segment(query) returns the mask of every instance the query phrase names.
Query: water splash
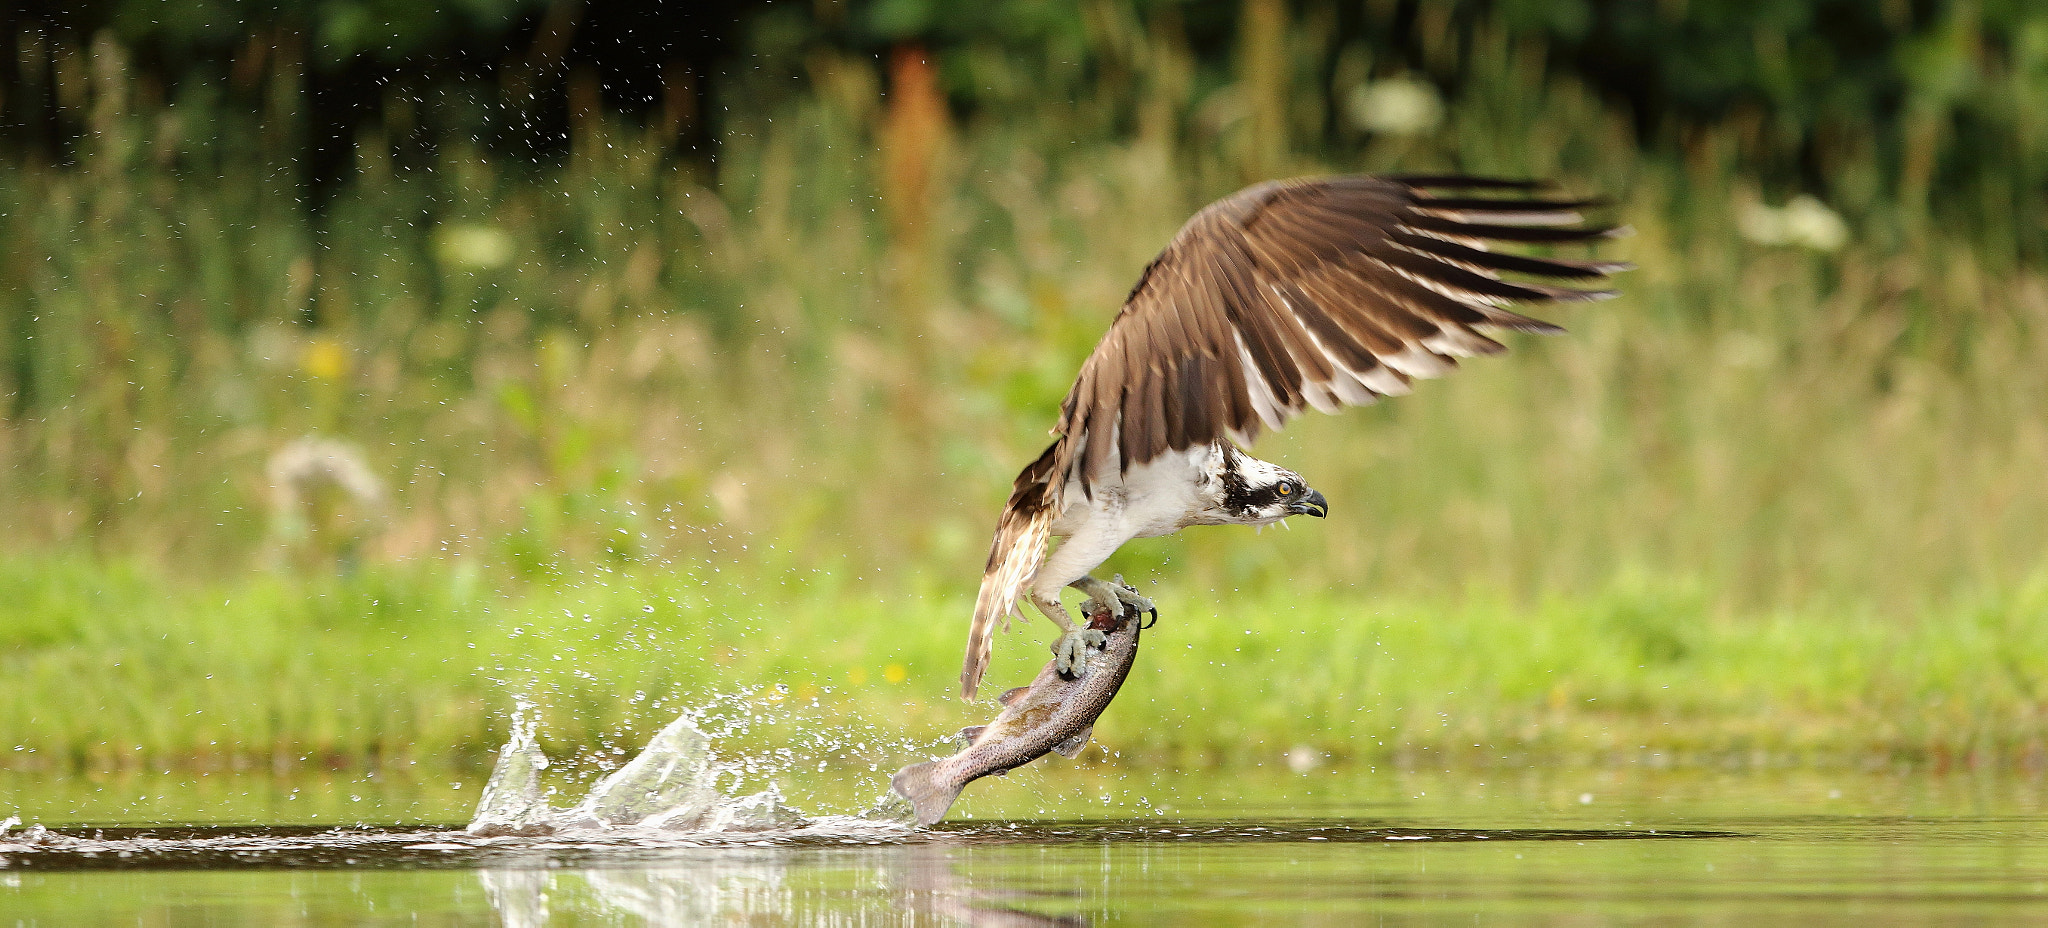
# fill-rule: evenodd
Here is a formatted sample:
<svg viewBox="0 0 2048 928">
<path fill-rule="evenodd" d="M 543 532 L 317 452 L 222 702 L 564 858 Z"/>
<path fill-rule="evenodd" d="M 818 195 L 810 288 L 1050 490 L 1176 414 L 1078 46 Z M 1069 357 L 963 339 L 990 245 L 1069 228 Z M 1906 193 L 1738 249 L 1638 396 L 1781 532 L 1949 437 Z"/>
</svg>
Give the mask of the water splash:
<svg viewBox="0 0 2048 928">
<path fill-rule="evenodd" d="M 540 772 L 549 766 L 549 760 L 538 746 L 538 714 L 530 702 L 520 698 L 515 704 L 508 741 L 501 751 L 492 775 L 484 789 L 475 815 L 466 830 L 471 834 L 482 835 L 546 834 L 549 830 L 547 819 L 552 815 L 539 781 Z"/>
<path fill-rule="evenodd" d="M 813 818 L 788 805 L 774 785 L 747 796 L 732 796 L 716 787 L 720 776 L 739 772 L 736 766 L 720 763 L 711 750 L 710 739 L 687 714 L 674 719 L 629 762 L 595 784 L 581 801 L 566 809 L 553 809 L 541 788 L 538 774 L 550 764 L 538 744 L 538 719 L 533 706 L 521 700 L 513 712 L 511 732 L 466 833 L 479 836 L 545 835 L 622 829 L 671 833 L 707 834 L 809 830 L 819 826 L 889 830 L 906 829 L 914 819 L 906 805 L 885 795 L 871 810 L 856 816 L 825 816 Z"/>
<path fill-rule="evenodd" d="M 599 825 L 643 824 L 653 827 L 668 825 L 687 829 L 715 810 L 724 798 L 710 781 L 716 776 L 708 738 L 686 717 L 678 717 L 656 735 L 642 752 L 618 770 L 600 780 L 570 814 L 574 818 L 586 818 Z"/>
</svg>

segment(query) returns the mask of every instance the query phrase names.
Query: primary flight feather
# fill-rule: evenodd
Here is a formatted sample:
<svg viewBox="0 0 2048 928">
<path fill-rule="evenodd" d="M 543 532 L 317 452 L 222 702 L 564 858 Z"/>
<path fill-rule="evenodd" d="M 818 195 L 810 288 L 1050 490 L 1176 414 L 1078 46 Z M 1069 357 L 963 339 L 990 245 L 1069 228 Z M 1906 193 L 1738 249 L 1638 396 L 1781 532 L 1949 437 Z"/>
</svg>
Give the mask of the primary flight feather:
<svg viewBox="0 0 2048 928">
<path fill-rule="evenodd" d="M 1439 376 L 1455 367 L 1457 358 L 1504 351 L 1484 329 L 1555 333 L 1558 327 L 1508 310 L 1507 305 L 1604 299 L 1615 292 L 1561 287 L 1521 279 L 1597 279 L 1629 267 L 1622 263 L 1533 257 L 1489 250 L 1492 242 L 1551 244 L 1591 241 L 1617 234 L 1613 227 L 1579 225 L 1588 202 L 1534 198 L 1541 183 L 1462 177 L 1337 177 L 1262 182 L 1197 212 L 1142 274 L 1062 404 L 1054 442 L 1019 475 L 998 524 L 972 619 L 961 682 L 963 697 L 973 700 L 990 655 L 993 628 L 1027 598 L 1063 631 L 1053 647 L 1063 670 L 1075 669 L 1102 633 L 1075 628 L 1058 596 L 1069 585 L 1118 610 L 1152 608 L 1142 596 L 1089 575 L 1125 542 L 1207 524 L 1267 525 L 1294 515 L 1327 516 L 1327 502 L 1297 474 L 1242 452 L 1265 429 L 1277 429 L 1309 406 L 1327 412 L 1409 392 L 1411 378 Z M 1048 554 L 1053 537 L 1066 539 Z"/>
</svg>

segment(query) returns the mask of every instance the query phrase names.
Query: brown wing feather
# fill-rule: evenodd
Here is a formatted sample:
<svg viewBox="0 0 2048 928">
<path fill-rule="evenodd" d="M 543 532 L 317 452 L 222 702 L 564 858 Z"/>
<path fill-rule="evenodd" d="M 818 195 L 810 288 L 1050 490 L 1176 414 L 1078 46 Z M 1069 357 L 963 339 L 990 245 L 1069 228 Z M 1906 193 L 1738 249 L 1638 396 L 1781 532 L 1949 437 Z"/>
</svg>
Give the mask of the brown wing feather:
<svg viewBox="0 0 2048 928">
<path fill-rule="evenodd" d="M 1503 279 L 1502 273 L 1557 279 L 1596 279 L 1630 267 L 1624 263 L 1576 261 L 1495 253 L 1485 247 L 1490 240 L 1545 243 L 1586 242 L 1619 234 L 1613 227 L 1579 226 L 1581 210 L 1595 202 L 1515 195 L 1542 189 L 1542 183 L 1453 177 L 1395 179 L 1347 176 L 1264 183 L 1217 202 L 1194 216 L 1145 272 L 1105 337 L 1085 363 L 1062 413 L 1052 454 L 1054 470 L 1084 487 L 1166 453 L 1228 438 L 1248 443 L 1264 428 L 1277 428 L 1310 405 L 1331 410 L 1406 391 L 1410 377 L 1435 377 L 1455 367 L 1455 358 L 1504 350 L 1477 329 L 1555 332 L 1557 327 L 1501 308 L 1510 303 L 1547 303 L 1607 298 L 1614 293 Z M 1432 196 L 1431 188 L 1486 191 L 1488 195 Z M 1055 498 L 1065 480 L 1048 479 Z"/>
</svg>

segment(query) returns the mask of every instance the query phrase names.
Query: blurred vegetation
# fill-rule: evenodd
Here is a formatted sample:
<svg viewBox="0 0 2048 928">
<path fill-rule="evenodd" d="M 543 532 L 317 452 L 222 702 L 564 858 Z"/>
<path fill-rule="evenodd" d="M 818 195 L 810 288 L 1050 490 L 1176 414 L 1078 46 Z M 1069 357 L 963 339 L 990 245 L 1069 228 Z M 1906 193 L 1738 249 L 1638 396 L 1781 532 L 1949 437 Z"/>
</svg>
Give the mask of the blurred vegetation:
<svg viewBox="0 0 2048 928">
<path fill-rule="evenodd" d="M 103 36 L 132 50 L 141 93 L 245 114 L 260 111 L 283 83 L 299 93 L 296 131 L 270 136 L 316 205 L 355 178 L 349 153 L 397 109 L 405 131 L 384 141 L 425 152 L 463 138 L 524 159 L 564 157 L 578 112 L 595 102 L 612 111 L 672 124 L 674 153 L 709 165 L 734 112 L 772 111 L 816 92 L 821 57 L 874 56 L 909 47 L 931 53 L 947 104 L 969 119 L 1057 100 L 1090 102 L 1102 130 L 1125 133 L 1162 105 L 1183 129 L 1210 128 L 1252 112 L 1265 133 L 1323 152 L 1353 151 L 1363 131 L 1361 89 L 1371 78 L 1408 77 L 1455 98 L 1484 92 L 1486 62 L 1511 45 L 1523 60 L 1515 81 L 1570 80 L 1628 117 L 1639 145 L 1678 158 L 1710 134 L 1726 135 L 1748 174 L 1774 193 L 1814 192 L 1876 235 L 1898 238 L 1924 220 L 1969 233 L 1996 259 L 2041 258 L 2048 236 L 2029 217 L 2048 193 L 2048 128 L 2038 103 L 2048 91 L 2048 11 L 2022 0 L 1700 0 L 1655 3 L 1614 0 L 1050 0 L 954 5 L 920 0 L 824 0 L 808 4 L 590 4 L 574 0 L 469 0 L 451 5 L 378 0 L 97 1 L 0 13 L 19 53 L 0 57 L 0 135 L 64 156 L 89 127 L 62 75 L 65 61 Z"/>
<path fill-rule="evenodd" d="M 1138 757 L 1213 762 L 1258 730 L 1361 759 L 1478 743 L 1489 753 L 1817 751 L 1849 756 L 2038 758 L 2047 692 L 2043 552 L 2048 549 L 2048 281 L 2040 272 L 2048 103 L 2048 16 L 2021 4 L 1407 3 L 1293 7 L 1255 0 L 1238 5 L 784 6 L 750 18 L 723 78 L 622 105 L 619 88 L 573 61 L 395 80 L 357 101 L 341 155 L 312 194 L 322 66 L 265 44 L 179 43 L 111 7 L 103 28 L 47 23 L 18 31 L 5 110 L 21 129 L 0 172 L 0 529 L 9 539 L 0 669 L 10 681 L 0 743 L 77 766 L 209 757 L 294 763 L 482 750 L 512 672 L 573 664 L 549 723 L 568 741 L 629 740 L 667 695 L 900 662 L 903 682 L 839 705 L 896 737 L 964 723 L 943 697 L 996 509 L 1137 272 L 1190 212 L 1251 180 L 1316 171 L 1457 171 L 1564 178 L 1572 191 L 1606 193 L 1639 234 L 1602 252 L 1638 262 L 1622 301 L 1568 311 L 1566 339 L 1530 341 L 1380 408 L 1303 421 L 1259 450 L 1304 472 L 1333 500 L 1334 518 L 1291 533 L 1198 532 L 1135 546 L 1113 563 L 1160 601 L 1154 710 L 1127 698 L 1114 716 Z M 663 617 L 704 644 L 747 632 L 737 663 L 699 666 L 631 641 L 637 609 L 686 594 L 701 604 Z M 524 98 L 561 117 L 560 151 L 508 139 Z M 617 621 L 509 641 L 520 624 L 593 611 L 616 603 Z M 551 10 L 505 6 L 503 34 L 525 42 Z M 1234 665 L 1246 628 L 1275 655 L 1247 681 Z M 1039 662 L 1040 645 L 1011 637 L 999 651 L 1013 677 Z"/>
</svg>

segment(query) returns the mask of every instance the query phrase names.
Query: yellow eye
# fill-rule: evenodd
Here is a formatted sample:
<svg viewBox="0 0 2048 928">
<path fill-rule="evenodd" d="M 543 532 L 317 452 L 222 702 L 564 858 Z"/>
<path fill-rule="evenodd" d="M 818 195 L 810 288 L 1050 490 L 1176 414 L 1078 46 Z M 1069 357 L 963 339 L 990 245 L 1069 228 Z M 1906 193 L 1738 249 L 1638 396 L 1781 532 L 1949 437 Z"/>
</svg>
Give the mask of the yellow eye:
<svg viewBox="0 0 2048 928">
<path fill-rule="evenodd" d="M 1278 488 L 1279 495 L 1284 496 L 1291 494 L 1292 490 L 1290 486 L 1282 483 Z"/>
</svg>

